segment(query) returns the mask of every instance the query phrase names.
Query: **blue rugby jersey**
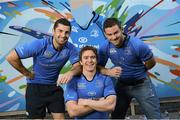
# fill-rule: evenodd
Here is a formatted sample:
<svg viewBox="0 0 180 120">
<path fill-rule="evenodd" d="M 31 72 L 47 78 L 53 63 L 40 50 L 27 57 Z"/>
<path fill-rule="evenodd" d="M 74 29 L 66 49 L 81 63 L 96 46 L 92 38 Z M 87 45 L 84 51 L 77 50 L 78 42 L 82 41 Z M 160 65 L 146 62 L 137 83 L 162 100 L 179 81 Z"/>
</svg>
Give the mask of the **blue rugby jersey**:
<svg viewBox="0 0 180 120">
<path fill-rule="evenodd" d="M 53 41 L 52 37 L 50 38 L 46 38 L 37 40 L 33 40 L 31 43 L 27 43 L 19 46 L 15 48 L 16 51 L 20 58 L 21 59 L 32 57 L 33 57 L 33 71 L 35 72 L 35 76 L 33 80 L 31 80 L 27 79 L 27 83 L 49 84 L 56 84 L 60 71 L 67 61 L 70 60 L 71 64 L 73 64 L 79 61 L 79 58 L 78 53 L 76 49 L 71 43 L 67 42 L 61 51 L 57 51 L 54 47 L 52 41 Z"/>
<path fill-rule="evenodd" d="M 74 101 L 78 101 L 79 98 L 90 99 L 98 99 L 102 97 L 106 97 L 110 95 L 115 95 L 115 92 L 113 84 L 111 78 L 107 76 L 103 75 L 99 73 L 96 73 L 93 79 L 94 80 L 88 81 L 84 75 L 74 77 L 67 85 L 65 93 L 65 100 L 66 102 L 71 100 Z M 104 112 L 94 111 L 84 116 L 78 117 L 75 118 L 78 119 L 94 119 L 92 118 L 101 119 L 108 119 L 109 115 L 109 113 L 108 112 Z"/>
<path fill-rule="evenodd" d="M 128 81 L 129 80 L 138 80 L 146 77 L 147 75 L 146 69 L 144 64 L 142 63 L 152 58 L 153 57 L 153 53 L 145 43 L 139 39 L 132 36 L 128 36 L 124 42 L 122 47 L 118 48 L 117 48 L 111 43 L 110 42 L 101 47 L 99 53 L 100 55 L 100 59 L 99 61 L 100 63 L 102 59 L 101 56 L 108 56 L 111 60 L 114 65 L 122 67 L 122 74 L 121 74 L 119 79 Z"/>
<path fill-rule="evenodd" d="M 79 52 L 81 48 L 88 45 L 88 46 L 92 46 L 96 48 L 97 48 L 98 51 L 100 47 L 104 44 L 108 42 L 105 37 L 102 29 L 102 26 L 104 19 L 103 17 L 99 15 L 94 12 L 93 11 L 93 15 L 94 15 L 92 19 L 90 20 L 89 25 L 86 29 L 83 29 L 81 26 L 80 27 L 74 19 L 71 23 L 72 27 L 71 36 L 70 36 L 74 45 L 77 49 Z M 103 65 L 104 66 L 107 61 L 107 58 L 104 58 L 102 62 L 101 60 L 101 65 Z"/>
</svg>

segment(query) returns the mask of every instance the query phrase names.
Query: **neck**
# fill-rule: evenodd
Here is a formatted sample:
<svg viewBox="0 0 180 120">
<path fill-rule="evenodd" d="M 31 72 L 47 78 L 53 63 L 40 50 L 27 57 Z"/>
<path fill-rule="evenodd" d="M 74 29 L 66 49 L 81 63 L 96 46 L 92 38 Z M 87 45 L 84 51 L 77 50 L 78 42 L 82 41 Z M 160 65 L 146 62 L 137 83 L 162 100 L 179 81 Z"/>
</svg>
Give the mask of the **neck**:
<svg viewBox="0 0 180 120">
<path fill-rule="evenodd" d="M 91 81 L 96 73 L 96 70 L 92 71 L 84 71 L 83 69 L 83 74 L 86 78 L 87 80 Z"/>
<path fill-rule="evenodd" d="M 122 42 L 119 44 L 115 46 L 118 48 L 124 47 L 123 46 L 125 39 L 126 36 L 124 35 L 122 35 Z"/>
<path fill-rule="evenodd" d="M 53 45 L 56 50 L 60 51 L 63 47 L 63 46 L 58 44 L 55 39 L 54 37 L 53 40 Z"/>
</svg>

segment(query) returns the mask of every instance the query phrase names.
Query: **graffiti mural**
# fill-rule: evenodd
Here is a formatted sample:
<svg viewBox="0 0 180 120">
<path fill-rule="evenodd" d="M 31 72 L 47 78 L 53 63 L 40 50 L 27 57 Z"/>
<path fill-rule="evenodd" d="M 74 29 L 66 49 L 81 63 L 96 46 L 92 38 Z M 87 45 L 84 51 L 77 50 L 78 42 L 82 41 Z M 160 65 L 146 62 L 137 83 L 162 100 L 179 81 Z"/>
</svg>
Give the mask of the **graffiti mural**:
<svg viewBox="0 0 180 120">
<path fill-rule="evenodd" d="M 0 3 L 0 99 L 0 112 L 23 110 L 25 109 L 25 102 L 24 98 L 26 86 L 26 82 L 25 77 L 11 67 L 5 59 L 7 55 L 14 47 L 27 42 L 45 37 L 48 37 L 52 35 L 52 29 L 54 21 L 60 18 L 66 18 L 72 23 L 72 31 L 70 41 L 79 49 L 86 45 L 90 45 L 98 48 L 107 41 L 106 40 L 102 31 L 102 24 L 105 18 L 110 17 L 115 17 L 122 21 L 124 32 L 139 37 L 146 43 L 147 43 L 154 53 L 157 64 L 153 69 L 148 72 L 155 86 L 159 97 L 163 98 L 180 96 L 180 23 L 180 2 L 177 0 L 148 0 L 144 1 L 140 0 L 75 0 L 56 0 L 2 0 Z M 32 59 L 27 59 L 22 62 L 27 68 L 31 69 L 32 63 Z M 70 65 L 68 62 L 60 73 L 63 73 L 70 69 Z M 109 60 L 108 62 L 108 67 L 112 65 Z"/>
</svg>

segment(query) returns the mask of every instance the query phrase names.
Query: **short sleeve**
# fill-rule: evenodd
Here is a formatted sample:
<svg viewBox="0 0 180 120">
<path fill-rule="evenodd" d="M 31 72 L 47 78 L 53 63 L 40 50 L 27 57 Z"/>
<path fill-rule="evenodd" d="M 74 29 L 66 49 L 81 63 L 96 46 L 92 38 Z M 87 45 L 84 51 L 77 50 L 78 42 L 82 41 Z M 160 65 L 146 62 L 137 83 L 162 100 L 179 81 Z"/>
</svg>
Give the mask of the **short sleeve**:
<svg viewBox="0 0 180 120">
<path fill-rule="evenodd" d="M 116 95 L 114 88 L 114 86 L 111 78 L 107 76 L 105 82 L 104 95 L 104 97 L 106 97 L 110 95 Z"/>
<path fill-rule="evenodd" d="M 21 59 L 22 59 L 35 56 L 38 54 L 42 47 L 44 47 L 41 40 L 34 40 L 29 43 L 27 43 L 20 45 L 15 48 L 15 50 Z"/>
<path fill-rule="evenodd" d="M 144 61 L 144 62 L 152 58 L 153 57 L 153 53 L 152 52 L 146 43 L 145 43 L 138 38 L 134 37 L 131 37 L 131 40 L 129 41 L 131 41 L 136 53 L 137 57 L 138 57 L 142 60 L 140 61 Z"/>
<path fill-rule="evenodd" d="M 98 53 L 98 65 L 105 66 L 109 57 L 107 50 L 108 52 L 108 42 L 106 43 L 99 48 Z"/>
<path fill-rule="evenodd" d="M 71 64 L 73 64 L 79 61 L 79 53 L 73 44 L 70 49 L 71 49 L 70 56 L 69 61 L 70 59 Z"/>
<path fill-rule="evenodd" d="M 145 62 L 146 61 L 152 58 L 153 57 L 153 53 L 152 52 L 148 46 L 149 45 L 145 44 L 142 40 L 139 45 L 139 56 L 141 60 Z"/>
<path fill-rule="evenodd" d="M 72 100 L 73 101 L 77 101 L 78 100 L 77 89 L 76 85 L 77 87 L 76 83 L 76 79 L 73 78 L 67 85 L 66 88 L 64 96 L 65 98 L 65 102 Z"/>
</svg>

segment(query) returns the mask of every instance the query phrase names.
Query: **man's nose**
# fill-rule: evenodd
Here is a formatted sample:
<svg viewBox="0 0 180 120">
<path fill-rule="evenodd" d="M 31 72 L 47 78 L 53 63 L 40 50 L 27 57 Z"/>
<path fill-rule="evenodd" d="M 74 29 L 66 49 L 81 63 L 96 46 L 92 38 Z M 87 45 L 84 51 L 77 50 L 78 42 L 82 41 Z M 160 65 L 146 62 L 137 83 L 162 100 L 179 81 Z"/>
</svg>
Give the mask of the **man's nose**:
<svg viewBox="0 0 180 120">
<path fill-rule="evenodd" d="M 116 39 L 116 35 L 112 35 L 112 38 L 113 40 Z"/>
<path fill-rule="evenodd" d="M 61 37 L 65 37 L 67 35 L 63 32 L 61 35 L 63 36 Z"/>
<path fill-rule="evenodd" d="M 92 58 L 88 58 L 88 61 L 91 62 L 92 62 Z"/>
</svg>

